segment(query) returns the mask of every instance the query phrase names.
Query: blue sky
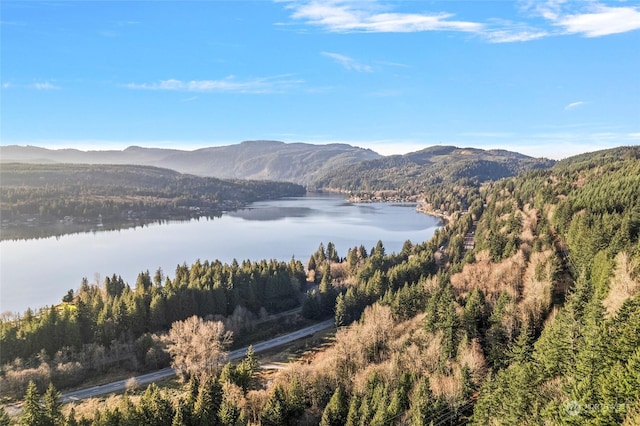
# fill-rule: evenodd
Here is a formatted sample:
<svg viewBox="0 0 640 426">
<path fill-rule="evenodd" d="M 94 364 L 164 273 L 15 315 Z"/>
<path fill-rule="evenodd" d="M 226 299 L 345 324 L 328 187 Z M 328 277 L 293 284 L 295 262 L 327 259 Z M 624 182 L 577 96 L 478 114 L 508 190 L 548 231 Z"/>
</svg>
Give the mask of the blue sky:
<svg viewBox="0 0 640 426">
<path fill-rule="evenodd" d="M 607 147 L 640 144 L 640 1 L 523 0 L 519 1 L 266 1 L 4 1 L 0 4 L 1 22 L 1 144 L 28 144 L 56 148 L 105 149 L 139 145 L 187 149 L 261 139 L 316 143 L 342 142 L 373 149 L 383 154 L 405 153 L 436 144 L 510 149 L 537 156 L 556 158 Z"/>
</svg>

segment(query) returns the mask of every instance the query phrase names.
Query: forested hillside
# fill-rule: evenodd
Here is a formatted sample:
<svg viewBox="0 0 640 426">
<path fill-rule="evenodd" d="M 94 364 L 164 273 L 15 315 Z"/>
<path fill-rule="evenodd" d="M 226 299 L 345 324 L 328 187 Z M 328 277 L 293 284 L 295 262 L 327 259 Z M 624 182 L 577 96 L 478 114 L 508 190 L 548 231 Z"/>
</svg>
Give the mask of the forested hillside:
<svg viewBox="0 0 640 426">
<path fill-rule="evenodd" d="M 133 146 L 123 150 L 97 151 L 83 151 L 75 149 L 62 149 L 54 150 L 30 146 L 8 146 L 0 147 L 0 156 L 2 162 L 41 163 L 127 164 L 146 165 L 166 168 L 193 175 L 215 177 L 225 179 L 246 179 L 294 182 L 300 184 L 308 184 L 318 176 L 336 168 L 380 157 L 380 155 L 370 150 L 343 144 L 328 144 L 322 145 L 259 140 L 261 141 L 247 141 L 237 144 L 204 148 L 191 151 L 159 148 L 148 148 Z"/>
<path fill-rule="evenodd" d="M 150 221 L 220 215 L 222 211 L 235 209 L 253 201 L 303 195 L 305 191 L 303 187 L 291 183 L 259 181 L 224 180 L 186 175 L 170 170 L 146 166 L 68 164 L 28 164 L 11 163 L 0 166 L 0 214 L 2 218 L 2 239 L 52 235 L 77 230 L 95 229 L 99 227 L 114 228 L 142 224 Z"/>
<path fill-rule="evenodd" d="M 69 414 L 70 420 L 93 425 L 140 423 L 194 425 L 206 424 L 439 425 L 445 424 L 510 425 L 565 424 L 569 425 L 640 424 L 640 156 L 640 146 L 586 154 L 559 163 L 550 169 L 532 171 L 518 176 L 487 183 L 468 197 L 469 210 L 455 215 L 430 241 L 417 244 L 406 243 L 400 253 L 387 253 L 381 243 L 369 250 L 354 246 L 342 260 L 331 243 L 320 246 L 307 265 L 309 276 L 319 284 L 305 296 L 303 312 L 310 317 L 333 315 L 339 328 L 332 343 L 309 359 L 283 370 L 268 385 L 258 380 L 248 361 L 193 375 L 175 399 L 154 387 L 136 402 L 125 395 L 117 405 L 105 407 L 89 415 Z"/>
<path fill-rule="evenodd" d="M 173 279 L 158 270 L 153 274 L 146 272 L 140 273 L 133 289 L 116 274 L 97 284 L 90 284 L 85 278 L 77 290 L 71 289 L 59 305 L 43 308 L 36 311 L 28 310 L 17 318 L 0 318 L 1 365 L 0 386 L 4 395 L 20 395 L 31 380 L 43 389 L 50 382 L 60 388 L 80 383 L 98 373 L 118 367 L 134 371 L 139 371 L 168 366 L 168 358 L 158 332 L 166 332 L 172 324 L 192 316 L 221 319 L 238 337 L 254 328 L 256 320 L 270 313 L 276 313 L 299 306 L 299 294 L 306 278 L 302 262 L 293 260 L 289 262 L 266 261 L 223 264 L 218 261 L 197 261 L 192 266 L 182 265 L 177 267 Z"/>
<path fill-rule="evenodd" d="M 355 165 L 340 168 L 326 174 L 314 182 L 315 187 L 331 190 L 351 193 L 354 197 L 366 200 L 374 198 L 411 198 L 425 201 L 430 204 L 432 210 L 457 211 L 465 209 L 469 204 L 468 197 L 478 189 L 480 184 L 487 181 L 513 176 L 526 171 L 551 167 L 555 163 L 551 160 L 534 158 L 517 153 L 501 150 L 485 150 L 470 148 L 459 148 L 452 146 L 435 146 L 404 155 L 396 155 L 362 162 Z"/>
</svg>

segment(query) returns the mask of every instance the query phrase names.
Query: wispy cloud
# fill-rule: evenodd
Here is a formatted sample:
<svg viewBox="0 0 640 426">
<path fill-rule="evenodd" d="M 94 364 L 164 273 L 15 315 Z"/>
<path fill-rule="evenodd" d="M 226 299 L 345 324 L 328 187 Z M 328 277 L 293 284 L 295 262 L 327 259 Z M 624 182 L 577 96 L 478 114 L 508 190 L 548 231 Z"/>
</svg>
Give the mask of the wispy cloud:
<svg viewBox="0 0 640 426">
<path fill-rule="evenodd" d="M 296 79 L 291 75 L 280 75 L 278 76 L 266 77 L 244 80 L 240 80 L 232 76 L 217 80 L 194 80 L 186 81 L 174 79 L 162 80 L 158 82 L 150 83 L 129 83 L 124 86 L 130 89 L 166 91 L 197 92 L 226 93 L 259 94 L 280 93 L 290 90 L 303 84 L 305 80 Z"/>
<path fill-rule="evenodd" d="M 483 38 L 492 43 L 502 43 L 525 42 L 542 38 L 549 36 L 550 32 L 546 30 L 519 23 L 514 23 L 505 21 L 495 22 L 496 20 L 491 25 L 483 29 L 483 30 L 480 34 Z"/>
<path fill-rule="evenodd" d="M 588 37 L 598 37 L 627 32 L 640 29 L 640 8 L 631 6 L 609 6 L 596 1 L 584 2 L 578 2 L 562 0 L 549 0 L 533 3 L 531 9 L 534 13 L 542 17 L 558 30 L 554 33 L 559 35 L 579 34 Z"/>
<path fill-rule="evenodd" d="M 324 1 L 313 0 L 300 2 L 291 2 L 286 6 L 292 10 L 292 17 L 322 28 L 331 32 L 406 32 L 429 31 L 453 31 L 476 32 L 481 29 L 482 24 L 468 21 L 461 21 L 450 19 L 455 15 L 448 13 L 435 13 L 431 14 L 415 13 L 396 13 L 387 11 L 384 6 L 374 1 L 350 1 L 336 0 Z"/>
<path fill-rule="evenodd" d="M 40 82 L 34 83 L 28 87 L 38 90 L 44 90 L 42 91 L 51 90 L 60 90 L 61 88 L 62 87 L 53 84 L 47 81 L 48 82 Z"/>
<path fill-rule="evenodd" d="M 29 84 L 21 83 L 6 82 L 2 83 L 2 89 L 27 89 L 43 91 L 61 90 L 61 87 L 48 81 L 41 82 L 37 82 Z"/>
<path fill-rule="evenodd" d="M 577 101 L 569 104 L 564 107 L 564 110 L 568 111 L 584 105 L 587 103 L 583 101 Z"/>
<path fill-rule="evenodd" d="M 611 7 L 600 5 L 596 5 L 593 10 L 586 13 L 573 14 L 560 17 L 557 21 L 557 25 L 564 27 L 567 33 L 573 33 L 582 34 L 588 37 L 597 37 L 626 32 L 640 29 L 640 9 L 632 7 Z"/>
<path fill-rule="evenodd" d="M 332 59 L 339 64 L 349 71 L 364 72 L 372 72 L 373 70 L 371 66 L 357 62 L 356 60 L 348 56 L 336 53 L 328 52 L 321 52 L 321 54 Z"/>
<path fill-rule="evenodd" d="M 401 33 L 435 31 L 463 32 L 475 35 L 491 43 L 525 42 L 551 36 L 569 35 L 576 34 L 588 37 L 597 37 L 626 32 L 640 29 L 640 8 L 633 6 L 609 6 L 596 1 L 578 2 L 563 0 L 531 1 L 524 7 L 520 9 L 528 20 L 532 17 L 543 18 L 543 23 L 513 22 L 507 21 L 498 16 L 490 18 L 486 22 L 458 19 L 452 13 L 440 11 L 431 13 L 405 13 L 393 11 L 391 3 L 383 3 L 376 0 L 364 1 L 342 0 L 285 0 L 286 6 L 291 12 L 291 17 L 295 20 L 317 27 L 329 32 L 386 32 Z M 392 3 L 398 7 L 403 3 Z"/>
<path fill-rule="evenodd" d="M 410 66 L 406 64 L 388 61 L 376 61 L 376 64 L 387 66 L 403 68 L 410 68 Z"/>
</svg>

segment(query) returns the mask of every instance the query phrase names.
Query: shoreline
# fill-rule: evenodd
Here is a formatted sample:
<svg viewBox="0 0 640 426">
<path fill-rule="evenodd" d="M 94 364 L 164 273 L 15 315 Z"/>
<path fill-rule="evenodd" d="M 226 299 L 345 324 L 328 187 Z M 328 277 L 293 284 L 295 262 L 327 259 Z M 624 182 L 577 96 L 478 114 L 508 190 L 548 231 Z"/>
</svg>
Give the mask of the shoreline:
<svg viewBox="0 0 640 426">
<path fill-rule="evenodd" d="M 429 203 L 427 203 L 423 200 L 418 200 L 417 196 L 407 197 L 399 197 L 393 196 L 389 197 L 383 196 L 374 196 L 366 197 L 351 195 L 347 192 L 329 191 L 330 192 L 347 194 L 347 200 L 352 203 L 358 204 L 375 203 L 415 203 L 417 212 L 425 214 L 440 219 L 442 226 L 446 226 L 453 221 L 453 214 L 436 209 L 430 208 Z"/>
<path fill-rule="evenodd" d="M 439 218 L 441 221 L 443 226 L 445 226 L 452 222 L 453 218 L 451 214 L 448 214 L 439 210 L 435 210 L 428 208 L 424 202 L 420 202 L 416 207 L 416 211 L 420 213 L 426 214 L 431 216 Z"/>
</svg>

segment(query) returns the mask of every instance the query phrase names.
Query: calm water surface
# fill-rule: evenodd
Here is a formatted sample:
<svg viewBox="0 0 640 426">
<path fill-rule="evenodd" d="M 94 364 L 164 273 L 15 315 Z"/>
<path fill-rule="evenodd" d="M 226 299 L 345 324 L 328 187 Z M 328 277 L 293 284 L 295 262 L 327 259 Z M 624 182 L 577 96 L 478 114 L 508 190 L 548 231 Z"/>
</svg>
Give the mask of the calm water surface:
<svg viewBox="0 0 640 426">
<path fill-rule="evenodd" d="M 439 224 L 438 219 L 416 212 L 413 204 L 350 204 L 341 196 L 312 194 L 305 197 L 255 203 L 245 210 L 228 213 L 219 218 L 157 224 L 131 229 L 69 235 L 36 240 L 4 241 L 0 242 L 0 311 L 23 312 L 28 307 L 34 308 L 58 303 L 70 288 L 77 289 L 84 276 L 91 282 L 102 282 L 105 276 L 120 275 L 132 286 L 141 271 L 148 270 L 153 274 L 159 266 L 171 279 L 178 264 L 217 259 L 229 264 L 235 257 L 238 261 L 268 259 L 289 260 L 293 256 L 305 263 L 321 243 L 334 242 L 340 256 L 345 256 L 348 248 L 364 244 L 368 251 L 381 239 L 387 252 L 399 252 L 406 239 L 416 243 L 429 239 Z"/>
</svg>

